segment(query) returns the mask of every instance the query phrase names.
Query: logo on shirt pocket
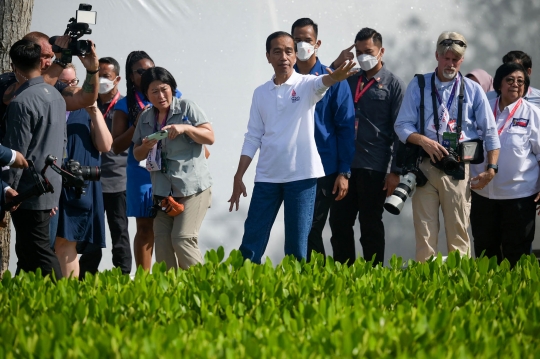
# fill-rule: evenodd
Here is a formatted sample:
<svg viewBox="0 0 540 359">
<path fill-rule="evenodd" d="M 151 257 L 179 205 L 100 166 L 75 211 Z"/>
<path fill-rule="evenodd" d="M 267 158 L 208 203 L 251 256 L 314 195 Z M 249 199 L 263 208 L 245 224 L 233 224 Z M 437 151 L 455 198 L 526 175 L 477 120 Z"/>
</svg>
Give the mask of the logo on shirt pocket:
<svg viewBox="0 0 540 359">
<path fill-rule="evenodd" d="M 523 127 L 527 127 L 529 123 L 529 119 L 517 118 L 513 118 L 512 122 L 512 126 Z"/>
<path fill-rule="evenodd" d="M 300 96 L 297 96 L 297 95 L 294 89 L 293 89 L 291 93 L 291 97 L 292 103 L 294 103 L 300 101 Z"/>
</svg>

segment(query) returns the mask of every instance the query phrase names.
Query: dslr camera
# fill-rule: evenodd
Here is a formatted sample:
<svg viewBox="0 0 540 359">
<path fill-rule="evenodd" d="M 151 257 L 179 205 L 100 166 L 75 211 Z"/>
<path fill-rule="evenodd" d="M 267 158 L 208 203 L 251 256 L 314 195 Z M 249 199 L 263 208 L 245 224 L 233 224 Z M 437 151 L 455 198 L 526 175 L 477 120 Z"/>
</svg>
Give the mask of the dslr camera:
<svg viewBox="0 0 540 359">
<path fill-rule="evenodd" d="M 423 158 L 421 147 L 409 143 L 400 147 L 398 152 L 397 165 L 401 167 L 402 173 L 400 182 L 391 196 L 387 197 L 385 202 L 384 207 L 388 212 L 395 215 L 399 215 L 403 208 L 404 204 L 408 197 L 412 197 L 417 186 L 421 187 L 427 183 L 427 179 L 418 167 Z"/>
<path fill-rule="evenodd" d="M 450 146 L 444 148 L 448 151 L 448 155 L 443 156 L 440 160 L 436 162 L 430 161 L 432 165 L 457 180 L 461 180 L 464 179 L 465 173 L 465 169 L 458 153 Z"/>
<path fill-rule="evenodd" d="M 98 166 L 81 166 L 79 162 L 71 159 L 60 168 L 56 165 L 56 157 L 49 155 L 44 162 L 48 165 L 56 172 L 62 176 L 63 186 L 75 188 L 77 197 L 78 199 L 85 193 L 84 188 L 86 188 L 85 181 L 96 181 L 100 180 L 101 170 Z"/>
<path fill-rule="evenodd" d="M 63 175 L 63 183 L 64 187 L 71 187 L 75 188 L 77 198 L 80 198 L 80 196 L 85 194 L 84 188 L 86 187 L 85 181 L 96 181 L 100 180 L 101 172 L 100 167 L 86 166 L 81 166 L 79 162 L 71 159 L 61 168 L 71 176 L 65 177 Z"/>
<path fill-rule="evenodd" d="M 91 24 L 96 24 L 97 12 L 95 11 L 91 11 L 92 6 L 88 4 L 80 4 L 79 8 L 76 12 L 76 17 L 69 20 L 66 30 L 64 34 L 70 36 L 71 39 L 67 49 L 62 49 L 54 44 L 58 36 L 54 36 L 49 39 L 49 43 L 53 46 L 53 52 L 57 53 L 62 52 L 67 50 L 69 52 L 68 56 L 83 56 L 91 50 L 91 43 L 86 40 L 77 40 L 84 35 L 93 33 L 89 26 Z"/>
</svg>

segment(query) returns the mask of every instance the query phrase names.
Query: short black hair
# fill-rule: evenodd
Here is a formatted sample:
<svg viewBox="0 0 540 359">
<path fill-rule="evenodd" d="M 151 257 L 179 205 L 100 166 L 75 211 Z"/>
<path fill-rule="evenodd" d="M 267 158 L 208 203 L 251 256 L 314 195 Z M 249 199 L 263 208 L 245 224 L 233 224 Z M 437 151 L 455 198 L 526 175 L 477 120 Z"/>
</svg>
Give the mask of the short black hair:
<svg viewBox="0 0 540 359">
<path fill-rule="evenodd" d="M 39 69 L 40 67 L 41 46 L 30 40 L 20 40 L 15 42 L 10 49 L 9 54 L 11 60 L 13 64 L 16 68 L 26 72 L 30 70 Z"/>
<path fill-rule="evenodd" d="M 303 28 L 301 27 L 312 26 L 313 29 L 317 38 L 318 34 L 318 25 L 309 18 L 300 18 L 293 23 L 291 29 L 291 34 L 293 34 L 296 27 Z"/>
<path fill-rule="evenodd" d="M 108 64 L 112 65 L 115 73 L 118 77 L 120 74 L 120 66 L 118 62 L 113 58 L 111 57 L 103 57 L 99 59 L 99 64 L 105 63 L 103 64 Z"/>
<path fill-rule="evenodd" d="M 154 67 L 146 70 L 141 76 L 141 90 L 147 100 L 148 98 L 147 94 L 150 84 L 155 81 L 160 81 L 170 86 L 174 97 L 174 93 L 177 87 L 177 84 L 174 78 L 170 72 L 164 68 L 160 67 Z"/>
<path fill-rule="evenodd" d="M 355 40 L 355 42 L 359 41 L 363 41 L 372 38 L 374 44 L 380 47 L 382 47 L 383 42 L 382 39 L 382 35 L 375 30 L 370 28 L 365 27 L 360 30 L 357 34 Z"/>
<path fill-rule="evenodd" d="M 289 33 L 282 31 L 278 31 L 271 34 L 267 37 L 266 44 L 266 52 L 269 53 L 271 49 L 271 44 L 272 40 L 273 40 L 280 37 L 289 37 L 293 42 L 294 44 L 294 40 L 293 38 Z M 296 45 L 295 47 L 295 52 L 296 50 Z"/>
<path fill-rule="evenodd" d="M 493 85 L 495 90 L 500 97 L 501 93 L 501 85 L 504 78 L 509 75 L 516 71 L 522 72 L 524 76 L 524 94 L 527 94 L 530 83 L 530 78 L 525 68 L 521 64 L 514 62 L 509 62 L 501 65 L 496 71 L 495 76 L 493 81 Z"/>
<path fill-rule="evenodd" d="M 527 70 L 532 68 L 532 60 L 528 54 L 522 51 L 516 50 L 508 52 L 506 55 L 503 56 L 502 61 L 504 63 L 514 62 L 518 62 Z"/>
</svg>

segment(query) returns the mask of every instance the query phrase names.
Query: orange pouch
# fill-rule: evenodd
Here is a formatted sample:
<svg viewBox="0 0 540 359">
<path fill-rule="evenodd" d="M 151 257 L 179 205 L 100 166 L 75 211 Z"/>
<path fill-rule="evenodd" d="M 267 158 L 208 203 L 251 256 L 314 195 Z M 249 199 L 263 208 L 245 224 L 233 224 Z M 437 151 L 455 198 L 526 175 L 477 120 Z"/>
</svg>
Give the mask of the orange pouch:
<svg viewBox="0 0 540 359">
<path fill-rule="evenodd" d="M 176 202 L 172 196 L 168 196 L 168 197 L 163 199 L 161 202 L 161 207 L 164 208 L 165 214 L 166 212 L 168 216 L 174 217 L 180 214 L 184 211 L 184 205 L 180 203 Z"/>
</svg>

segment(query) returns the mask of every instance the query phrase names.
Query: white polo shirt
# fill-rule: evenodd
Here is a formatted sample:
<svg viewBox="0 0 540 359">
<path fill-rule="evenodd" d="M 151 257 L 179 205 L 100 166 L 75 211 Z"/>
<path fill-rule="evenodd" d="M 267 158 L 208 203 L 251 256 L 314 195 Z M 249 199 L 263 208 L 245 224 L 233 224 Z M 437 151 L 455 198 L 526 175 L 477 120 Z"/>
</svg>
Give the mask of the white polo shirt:
<svg viewBox="0 0 540 359">
<path fill-rule="evenodd" d="M 275 85 L 273 78 L 255 90 L 253 96 L 248 127 L 241 154 L 252 158 L 260 147 L 260 152 L 256 170 L 255 182 L 283 183 L 306 179 L 323 177 L 325 173 L 317 148 L 314 134 L 315 126 L 314 121 L 315 105 L 324 95 L 328 88 L 322 83 L 322 76 L 304 75 L 294 72 L 288 80 L 282 85 Z"/>
<path fill-rule="evenodd" d="M 529 102 L 524 100 L 510 119 L 506 122 L 509 115 L 513 110 L 518 101 L 504 108 L 502 112 L 497 109 L 496 123 L 498 131 L 504 125 L 500 138 L 501 145 L 498 162 L 499 170 L 490 183 L 483 190 L 474 190 L 477 194 L 490 199 L 511 199 L 528 197 L 538 193 L 540 189 L 539 175 L 540 171 L 538 161 L 540 161 L 540 110 Z M 483 164 L 470 166 L 471 177 L 475 177 L 485 170 L 487 165 L 487 153 Z M 490 100 L 490 105 L 493 110 L 497 98 Z"/>
</svg>

